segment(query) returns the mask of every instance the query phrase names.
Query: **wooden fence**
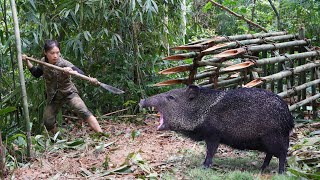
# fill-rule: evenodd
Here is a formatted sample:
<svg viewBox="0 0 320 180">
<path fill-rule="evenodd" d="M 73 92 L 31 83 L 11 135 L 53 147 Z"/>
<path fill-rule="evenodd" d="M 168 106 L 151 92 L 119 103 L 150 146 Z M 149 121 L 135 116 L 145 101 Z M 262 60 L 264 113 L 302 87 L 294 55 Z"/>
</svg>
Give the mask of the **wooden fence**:
<svg viewBox="0 0 320 180">
<path fill-rule="evenodd" d="M 320 96 L 320 75 L 319 71 L 320 61 L 320 48 L 314 47 L 310 44 L 310 40 L 305 38 L 304 28 L 301 28 L 298 34 L 287 34 L 287 32 L 278 32 L 251 34 L 230 36 L 218 36 L 210 39 L 206 39 L 173 48 L 171 48 L 179 53 L 164 58 L 164 60 L 176 61 L 192 59 L 192 63 L 178 66 L 160 71 L 159 74 L 170 74 L 182 72 L 188 72 L 188 76 L 184 78 L 174 79 L 169 80 L 155 84 L 155 86 L 164 86 L 182 83 L 187 85 L 196 84 L 200 86 L 218 89 L 226 89 L 242 87 L 257 87 L 267 89 L 277 94 L 285 99 L 288 103 L 290 111 L 301 109 L 302 110 L 311 109 L 314 118 L 317 117 L 317 100 Z"/>
</svg>

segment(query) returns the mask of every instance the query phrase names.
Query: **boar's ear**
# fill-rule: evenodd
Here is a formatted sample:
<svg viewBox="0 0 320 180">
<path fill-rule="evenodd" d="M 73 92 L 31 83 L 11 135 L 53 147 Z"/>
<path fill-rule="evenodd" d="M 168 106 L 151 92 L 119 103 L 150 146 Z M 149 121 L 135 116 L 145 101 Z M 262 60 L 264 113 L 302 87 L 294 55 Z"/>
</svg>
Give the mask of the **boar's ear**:
<svg viewBox="0 0 320 180">
<path fill-rule="evenodd" d="M 189 85 L 186 91 L 187 91 L 188 95 L 188 98 L 191 100 L 195 98 L 199 95 L 200 89 L 198 86 L 194 85 Z"/>
</svg>

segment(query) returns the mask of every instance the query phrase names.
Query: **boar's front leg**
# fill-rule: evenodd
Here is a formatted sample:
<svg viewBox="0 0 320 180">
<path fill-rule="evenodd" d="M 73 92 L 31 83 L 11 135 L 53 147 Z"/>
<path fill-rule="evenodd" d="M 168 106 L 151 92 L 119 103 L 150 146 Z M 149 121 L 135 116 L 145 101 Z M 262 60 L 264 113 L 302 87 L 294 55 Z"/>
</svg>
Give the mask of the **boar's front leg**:
<svg viewBox="0 0 320 180">
<path fill-rule="evenodd" d="M 207 139 L 206 141 L 205 139 L 207 149 L 206 150 L 206 156 L 205 160 L 203 164 L 205 168 L 208 168 L 212 166 L 212 161 L 213 157 L 217 150 L 219 145 L 219 141 L 217 140 Z"/>
</svg>

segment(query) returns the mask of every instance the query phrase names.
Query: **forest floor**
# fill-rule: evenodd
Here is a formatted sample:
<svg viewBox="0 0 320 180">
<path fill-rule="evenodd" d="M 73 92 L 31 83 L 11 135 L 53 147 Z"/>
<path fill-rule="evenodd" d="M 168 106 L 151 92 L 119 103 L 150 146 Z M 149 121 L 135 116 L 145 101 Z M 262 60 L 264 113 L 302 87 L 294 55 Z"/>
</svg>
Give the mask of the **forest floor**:
<svg viewBox="0 0 320 180">
<path fill-rule="evenodd" d="M 168 131 L 156 131 L 158 121 L 153 118 L 148 118 L 140 125 L 129 123 L 119 123 L 119 121 L 105 120 L 100 122 L 102 128 L 109 136 L 95 136 L 86 124 L 73 121 L 67 124 L 64 132 L 56 139 L 51 141 L 51 145 L 45 148 L 44 152 L 38 153 L 35 152 L 32 161 L 17 168 L 10 174 L 9 178 L 20 179 L 122 179 L 130 179 L 145 178 L 166 179 L 165 177 L 171 177 L 167 179 L 189 179 L 186 173 L 186 168 L 201 166 L 204 159 L 205 151 L 205 146 L 203 142 L 194 142 L 178 134 Z M 222 159 L 227 158 L 231 159 L 231 164 L 234 162 L 233 158 L 238 157 L 249 158 L 249 160 L 240 162 L 241 165 L 234 165 L 233 170 L 245 171 L 252 168 L 254 172 L 258 172 L 264 157 L 264 153 L 257 153 L 253 156 L 244 151 L 234 150 L 226 146 L 220 145 L 216 157 Z M 268 173 L 262 176 L 269 177 L 277 171 L 277 161 L 274 162 Z M 223 160 L 211 169 L 219 170 L 229 168 L 224 165 L 225 161 Z"/>
</svg>

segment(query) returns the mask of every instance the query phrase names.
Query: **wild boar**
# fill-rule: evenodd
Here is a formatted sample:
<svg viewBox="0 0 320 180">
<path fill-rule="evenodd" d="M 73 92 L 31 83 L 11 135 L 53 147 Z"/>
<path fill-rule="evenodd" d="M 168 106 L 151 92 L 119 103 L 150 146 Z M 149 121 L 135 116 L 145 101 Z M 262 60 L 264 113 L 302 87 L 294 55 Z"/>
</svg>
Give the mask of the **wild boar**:
<svg viewBox="0 0 320 180">
<path fill-rule="evenodd" d="M 203 166 L 208 167 L 212 166 L 212 160 L 219 144 L 225 144 L 238 149 L 258 150 L 267 153 L 261 168 L 262 172 L 268 166 L 272 156 L 279 158 L 279 173 L 283 173 L 285 169 L 286 160 L 289 143 L 289 135 L 294 126 L 293 118 L 286 103 L 280 97 L 273 93 L 263 89 L 255 88 L 241 88 L 225 91 L 209 89 L 192 85 L 185 88 L 176 89 L 147 98 L 140 101 L 141 108 L 150 107 L 154 107 L 160 114 L 160 124 L 157 129 L 160 130 L 171 130 L 182 134 L 196 141 L 205 141 L 206 145 L 206 157 Z"/>
</svg>

